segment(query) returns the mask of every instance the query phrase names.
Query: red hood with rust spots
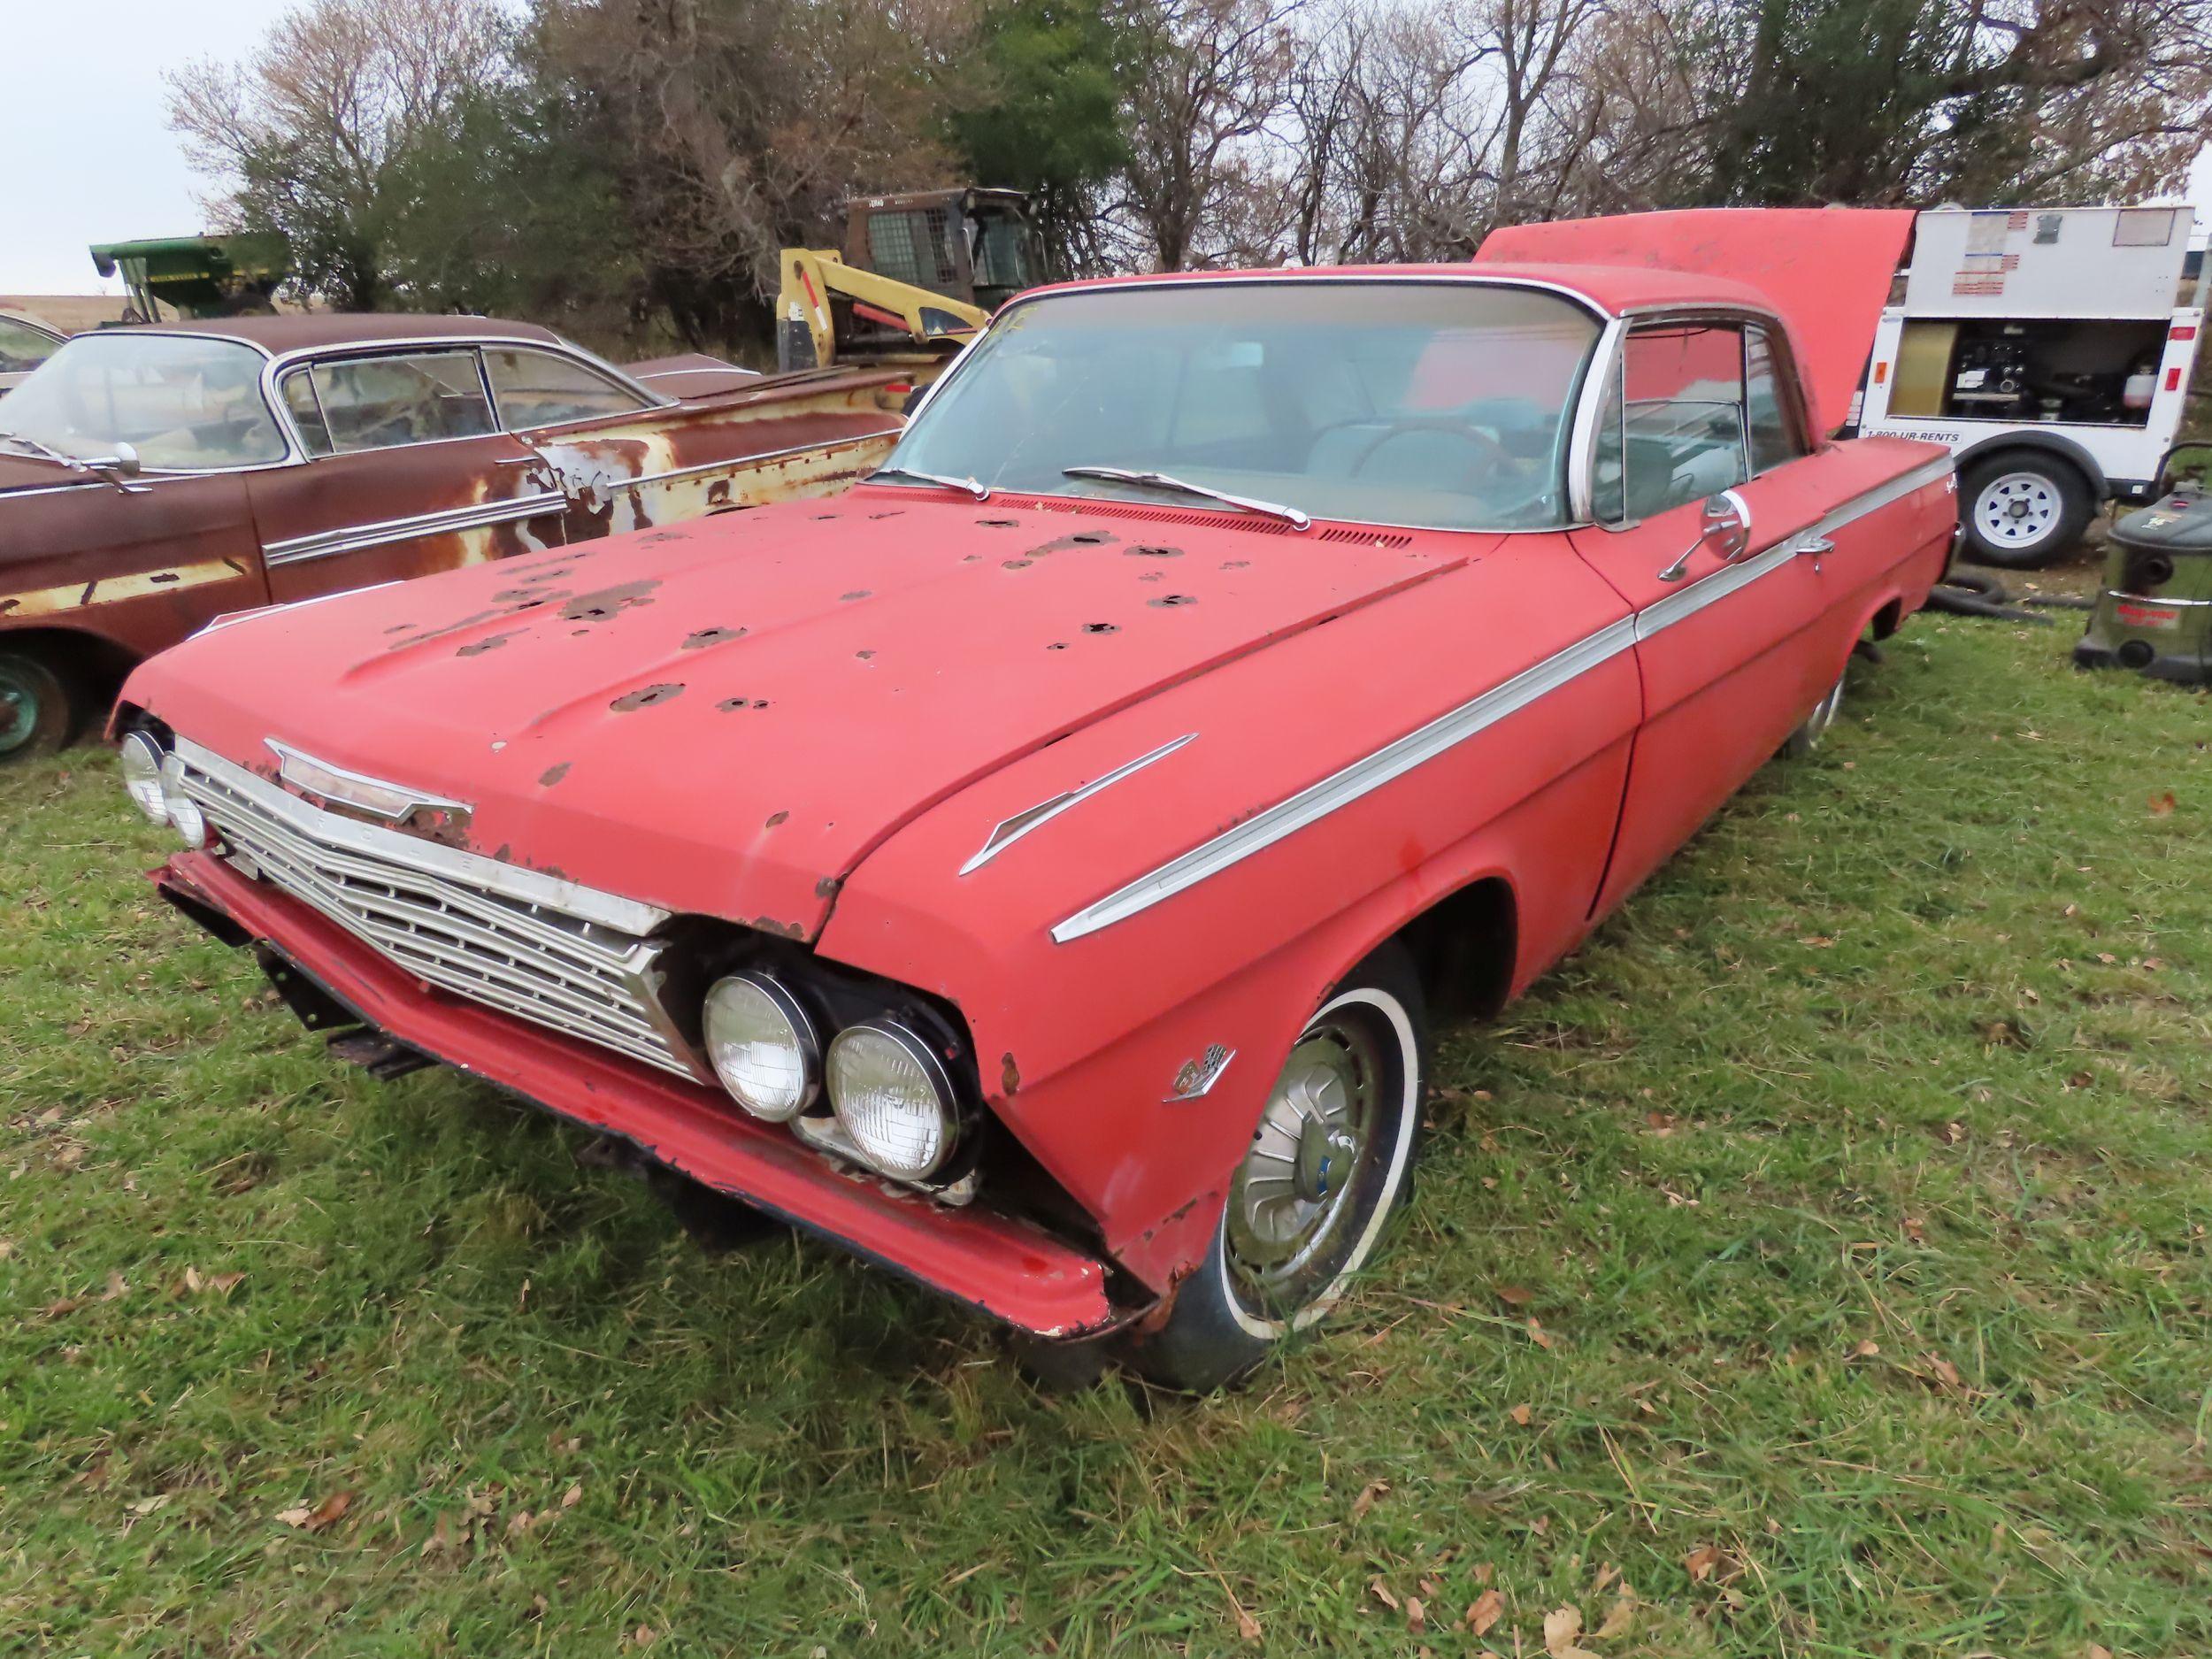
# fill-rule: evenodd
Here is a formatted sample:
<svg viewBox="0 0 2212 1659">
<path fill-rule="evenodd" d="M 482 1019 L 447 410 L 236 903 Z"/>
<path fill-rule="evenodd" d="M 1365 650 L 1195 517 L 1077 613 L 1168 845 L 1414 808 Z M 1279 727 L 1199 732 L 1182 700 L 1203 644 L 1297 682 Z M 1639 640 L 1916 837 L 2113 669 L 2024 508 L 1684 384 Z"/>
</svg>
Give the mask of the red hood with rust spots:
<svg viewBox="0 0 2212 1659">
<path fill-rule="evenodd" d="M 819 932 L 841 880 L 901 825 L 999 767 L 1146 695 L 1463 562 L 1462 548 L 1421 553 L 1368 534 L 1337 540 L 1217 514 L 1148 515 L 987 504 L 879 486 L 831 503 L 795 503 L 589 544 L 244 618 L 160 655 L 136 671 L 123 695 L 186 735 L 266 773 L 273 737 L 336 765 L 473 804 L 470 847 L 652 903 L 810 938 Z"/>
</svg>

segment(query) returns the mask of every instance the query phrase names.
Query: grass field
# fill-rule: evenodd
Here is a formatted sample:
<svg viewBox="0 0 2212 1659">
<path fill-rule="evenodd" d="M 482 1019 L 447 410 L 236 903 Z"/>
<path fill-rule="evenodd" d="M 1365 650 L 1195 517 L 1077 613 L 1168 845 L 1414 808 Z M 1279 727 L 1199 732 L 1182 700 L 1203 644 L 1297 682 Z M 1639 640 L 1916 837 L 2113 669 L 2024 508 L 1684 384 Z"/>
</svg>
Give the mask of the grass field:
<svg viewBox="0 0 2212 1659">
<path fill-rule="evenodd" d="M 1617 1655 L 2170 1655 L 2212 1651 L 2212 700 L 2062 665 L 2071 632 L 1923 618 L 1854 678 L 1846 720 L 1812 762 L 1771 768 L 1645 893 L 1499 1025 L 1450 1033 L 1414 1213 L 1341 1318 L 1244 1394 L 1195 1404 L 1111 1382 L 1072 1397 L 1036 1393 L 980 1323 L 820 1248 L 780 1240 L 737 1256 L 705 1257 L 625 1178 L 572 1162 L 580 1138 L 447 1073 L 380 1087 L 322 1056 L 249 967 L 158 908 L 140 876 L 164 848 L 119 799 L 107 756 L 83 749 L 0 781 L 0 1653 L 121 1655 L 1544 1653 Z"/>
</svg>

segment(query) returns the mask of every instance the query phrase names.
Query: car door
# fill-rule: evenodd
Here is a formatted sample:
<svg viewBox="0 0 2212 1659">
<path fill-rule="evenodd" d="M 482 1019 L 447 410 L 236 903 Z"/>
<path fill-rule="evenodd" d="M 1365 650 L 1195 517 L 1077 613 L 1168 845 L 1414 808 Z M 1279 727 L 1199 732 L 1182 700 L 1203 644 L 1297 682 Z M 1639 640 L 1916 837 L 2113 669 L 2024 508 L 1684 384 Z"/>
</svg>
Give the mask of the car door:
<svg viewBox="0 0 2212 1659">
<path fill-rule="evenodd" d="M 1838 666 L 1822 648 L 1828 595 L 1809 534 L 1839 497 L 1840 458 L 1834 450 L 1809 451 L 1801 390 L 1781 370 L 1779 330 L 1724 316 L 1641 322 L 1624 336 L 1594 445 L 1593 507 L 1598 524 L 1571 533 L 1576 550 L 1634 611 L 1644 708 L 1612 856 L 1594 909 L 1609 910 L 1677 848 L 1776 749 L 1832 683 Z"/>
<path fill-rule="evenodd" d="M 458 343 L 319 356 L 281 370 L 279 396 L 306 457 L 305 464 L 254 474 L 250 485 L 273 600 L 283 603 L 415 576 L 560 543 L 566 500 L 530 447 L 498 428 L 473 345 Z"/>
</svg>

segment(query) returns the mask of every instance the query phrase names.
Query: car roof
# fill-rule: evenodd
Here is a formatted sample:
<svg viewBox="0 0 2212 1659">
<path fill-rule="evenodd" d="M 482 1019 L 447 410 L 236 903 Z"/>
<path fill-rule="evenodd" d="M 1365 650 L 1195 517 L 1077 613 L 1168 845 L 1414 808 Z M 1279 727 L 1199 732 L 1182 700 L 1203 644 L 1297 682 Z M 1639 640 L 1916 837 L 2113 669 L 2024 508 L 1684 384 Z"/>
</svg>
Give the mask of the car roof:
<svg viewBox="0 0 2212 1659">
<path fill-rule="evenodd" d="M 242 341 L 275 355 L 299 350 L 396 341 L 515 339 L 561 344 L 561 337 L 539 325 L 474 316 L 435 314 L 303 312 L 296 314 L 190 319 L 139 326 L 149 333 L 199 334 Z"/>
<path fill-rule="evenodd" d="M 1540 286 L 1569 293 L 1601 312 L 1617 316 L 1647 310 L 1716 307 L 1773 314 L 1775 303 L 1764 292 L 1747 284 L 1719 277 L 1635 265 L 1486 262 L 1482 263 L 1257 268 L 1198 273 L 1160 273 L 1061 283 L 1030 291 L 1033 296 L 1106 287 L 1264 280 L 1403 281 L 1412 280 Z"/>
</svg>

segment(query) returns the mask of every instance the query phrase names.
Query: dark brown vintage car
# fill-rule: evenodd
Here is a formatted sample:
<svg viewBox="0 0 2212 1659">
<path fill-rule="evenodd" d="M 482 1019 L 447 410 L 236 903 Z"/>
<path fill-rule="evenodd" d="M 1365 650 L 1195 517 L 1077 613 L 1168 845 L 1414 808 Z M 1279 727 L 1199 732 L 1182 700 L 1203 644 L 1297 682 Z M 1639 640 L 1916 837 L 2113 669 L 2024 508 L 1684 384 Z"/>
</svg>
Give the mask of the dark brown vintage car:
<svg viewBox="0 0 2212 1659">
<path fill-rule="evenodd" d="M 231 319 L 96 332 L 69 341 L 0 406 L 0 764 L 57 747 L 106 702 L 132 664 L 227 614 L 326 595 L 660 523 L 839 490 L 881 458 L 901 428 L 902 376 L 882 369 L 763 376 L 698 355 L 616 368 L 543 327 L 476 318 L 320 315 Z"/>
</svg>

